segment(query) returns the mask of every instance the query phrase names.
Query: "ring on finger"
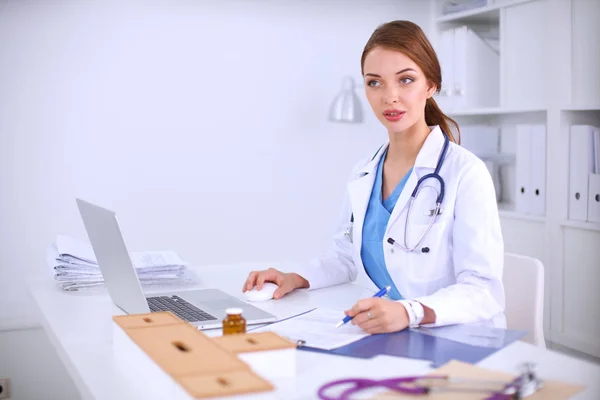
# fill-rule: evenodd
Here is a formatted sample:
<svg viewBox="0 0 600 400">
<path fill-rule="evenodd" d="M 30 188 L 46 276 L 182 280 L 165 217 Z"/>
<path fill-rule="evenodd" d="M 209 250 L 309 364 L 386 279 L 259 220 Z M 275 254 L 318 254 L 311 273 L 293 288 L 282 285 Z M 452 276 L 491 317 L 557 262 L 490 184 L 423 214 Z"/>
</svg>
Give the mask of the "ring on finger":
<svg viewBox="0 0 600 400">
<path fill-rule="evenodd" d="M 373 317 L 370 311 L 368 311 L 367 314 L 368 318 L 370 319 L 374 318 Z"/>
</svg>

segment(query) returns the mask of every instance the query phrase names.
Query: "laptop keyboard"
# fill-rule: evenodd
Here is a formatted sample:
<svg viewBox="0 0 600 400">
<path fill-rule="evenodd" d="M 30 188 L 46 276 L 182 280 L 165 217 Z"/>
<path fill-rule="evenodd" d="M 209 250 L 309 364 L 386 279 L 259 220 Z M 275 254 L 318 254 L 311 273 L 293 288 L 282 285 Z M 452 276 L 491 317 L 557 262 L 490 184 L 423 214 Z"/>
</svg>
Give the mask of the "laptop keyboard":
<svg viewBox="0 0 600 400">
<path fill-rule="evenodd" d="M 186 301 L 178 296 L 175 295 L 171 296 L 166 296 L 148 297 L 147 299 L 149 307 L 152 312 L 165 311 L 170 311 L 178 317 L 189 322 L 194 322 L 216 320 L 217 318 L 195 306 Z"/>
</svg>

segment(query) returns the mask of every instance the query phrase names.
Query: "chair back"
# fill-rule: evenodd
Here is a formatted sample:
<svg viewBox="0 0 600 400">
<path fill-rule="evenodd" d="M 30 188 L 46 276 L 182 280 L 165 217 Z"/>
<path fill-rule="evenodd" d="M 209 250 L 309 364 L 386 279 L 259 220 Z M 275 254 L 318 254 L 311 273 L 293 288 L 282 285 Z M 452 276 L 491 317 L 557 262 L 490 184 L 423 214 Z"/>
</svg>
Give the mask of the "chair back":
<svg viewBox="0 0 600 400">
<path fill-rule="evenodd" d="M 503 280 L 505 291 L 506 302 L 505 313 L 507 321 L 507 329 L 526 330 L 528 334 L 521 340 L 541 347 L 546 347 L 543 328 L 544 296 L 544 270 L 542 262 L 532 257 L 510 253 L 505 253 Z"/>
</svg>

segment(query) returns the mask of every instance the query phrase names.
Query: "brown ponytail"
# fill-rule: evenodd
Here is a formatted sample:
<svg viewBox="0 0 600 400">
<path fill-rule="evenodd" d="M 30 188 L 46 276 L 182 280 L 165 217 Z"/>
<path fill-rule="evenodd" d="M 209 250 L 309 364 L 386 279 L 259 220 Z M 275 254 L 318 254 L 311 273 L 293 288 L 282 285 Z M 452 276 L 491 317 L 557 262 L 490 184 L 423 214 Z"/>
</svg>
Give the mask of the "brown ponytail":
<svg viewBox="0 0 600 400">
<path fill-rule="evenodd" d="M 437 104 L 433 97 L 428 99 L 427 98 L 425 109 L 425 119 L 428 126 L 439 125 L 441 130 L 448 135 L 450 141 L 460 144 L 460 130 L 457 122 L 443 113 Z"/>
<path fill-rule="evenodd" d="M 436 88 L 437 93 L 442 86 L 442 77 L 440 64 L 435 51 L 421 28 L 413 22 L 407 21 L 393 21 L 381 25 L 373 32 L 364 49 L 361 59 L 361 70 L 364 74 L 364 62 L 367 55 L 372 49 L 378 46 L 402 52 L 414 61 L 421 69 L 426 77 Z M 425 118 L 428 125 L 439 125 L 442 131 L 447 134 L 451 141 L 459 144 L 460 131 L 457 123 L 443 113 L 433 98 L 429 98 L 426 103 L 425 110 Z"/>
</svg>

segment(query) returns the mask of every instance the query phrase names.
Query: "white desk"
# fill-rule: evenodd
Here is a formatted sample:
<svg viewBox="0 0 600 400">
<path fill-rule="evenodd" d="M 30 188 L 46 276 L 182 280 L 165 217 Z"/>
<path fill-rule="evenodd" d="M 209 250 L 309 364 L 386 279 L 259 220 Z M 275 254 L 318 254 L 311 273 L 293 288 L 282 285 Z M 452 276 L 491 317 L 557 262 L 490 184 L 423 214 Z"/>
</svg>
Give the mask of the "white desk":
<svg viewBox="0 0 600 400">
<path fill-rule="evenodd" d="M 98 289 L 88 292 L 62 292 L 49 277 L 36 277 L 28 281 L 29 288 L 40 315 L 40 321 L 84 399 L 107 400 L 133 398 L 125 380 L 116 373 L 113 365 L 111 316 L 123 314 L 111 301 L 105 289 Z M 431 369 L 427 361 L 381 356 L 367 360 L 302 351 L 298 351 L 298 373 L 296 378 L 273 382 L 278 389 L 272 394 L 272 399 L 315 399 L 319 386 L 331 380 L 356 376 L 380 378 L 428 373 Z M 521 342 L 516 342 L 478 363 L 483 367 L 513 373 L 520 362 L 531 361 L 537 363 L 540 376 L 545 379 L 555 379 L 586 385 L 587 389 L 574 398 L 581 399 L 600 399 L 600 366 Z M 256 304 L 281 318 L 317 306 L 347 309 L 359 298 L 370 296 L 370 292 L 356 285 L 347 284 L 314 291 L 298 291 L 279 300 Z M 236 264 L 193 268 L 199 277 L 203 287 L 216 287 L 242 299 L 241 287 L 249 271 L 264 268 L 264 265 Z M 204 331 L 210 335 L 221 335 L 220 330 Z"/>
</svg>

